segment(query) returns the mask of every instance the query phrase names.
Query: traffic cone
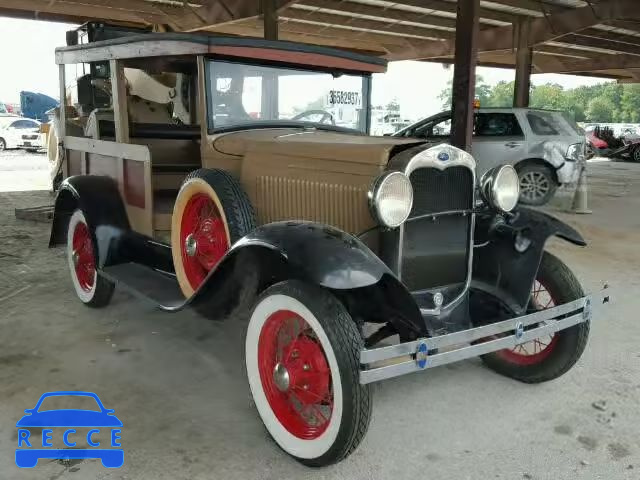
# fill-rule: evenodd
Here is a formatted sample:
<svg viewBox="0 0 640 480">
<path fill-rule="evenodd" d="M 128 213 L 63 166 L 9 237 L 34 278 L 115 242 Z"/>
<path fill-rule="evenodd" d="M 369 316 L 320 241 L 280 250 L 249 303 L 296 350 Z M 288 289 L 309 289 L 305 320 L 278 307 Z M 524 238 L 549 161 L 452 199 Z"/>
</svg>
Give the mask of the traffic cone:
<svg viewBox="0 0 640 480">
<path fill-rule="evenodd" d="M 591 214 L 592 212 L 588 207 L 588 191 L 586 169 L 586 165 L 583 164 L 581 169 L 579 178 L 574 196 L 572 205 L 570 211 L 571 213 L 580 214 Z"/>
</svg>

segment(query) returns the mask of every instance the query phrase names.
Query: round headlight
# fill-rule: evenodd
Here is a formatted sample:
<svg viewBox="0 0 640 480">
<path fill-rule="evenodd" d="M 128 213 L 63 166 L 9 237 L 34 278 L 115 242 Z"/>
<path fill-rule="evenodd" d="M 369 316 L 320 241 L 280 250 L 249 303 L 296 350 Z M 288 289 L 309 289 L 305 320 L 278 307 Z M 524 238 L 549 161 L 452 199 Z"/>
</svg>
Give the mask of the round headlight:
<svg viewBox="0 0 640 480">
<path fill-rule="evenodd" d="M 486 199 L 496 208 L 505 212 L 509 212 L 513 210 L 518 202 L 520 192 L 519 187 L 519 178 L 515 169 L 510 164 L 495 168 L 488 173 L 488 177 L 485 181 L 485 194 L 488 198 Z"/>
<path fill-rule="evenodd" d="M 392 228 L 397 227 L 406 221 L 410 213 L 413 202 L 413 189 L 410 181 L 408 177 L 399 171 L 385 173 L 377 179 L 370 194 L 370 205 L 372 212 L 380 224 Z"/>
</svg>

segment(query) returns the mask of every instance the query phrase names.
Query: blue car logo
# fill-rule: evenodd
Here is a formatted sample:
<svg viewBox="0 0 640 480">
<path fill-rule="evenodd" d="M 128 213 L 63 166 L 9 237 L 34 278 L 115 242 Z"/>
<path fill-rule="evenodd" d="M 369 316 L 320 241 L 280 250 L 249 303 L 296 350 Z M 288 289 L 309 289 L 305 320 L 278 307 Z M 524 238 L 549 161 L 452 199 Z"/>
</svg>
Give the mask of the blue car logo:
<svg viewBox="0 0 640 480">
<path fill-rule="evenodd" d="M 444 162 L 448 161 L 450 157 L 448 153 L 446 152 L 440 152 L 437 157 L 440 161 Z"/>
<path fill-rule="evenodd" d="M 124 463 L 124 454 L 120 444 L 122 423 L 114 414 L 114 410 L 106 409 L 95 393 L 74 391 L 60 391 L 43 394 L 34 408 L 25 410 L 26 415 L 17 422 L 18 432 L 18 447 L 15 454 L 16 465 L 21 468 L 31 468 L 36 466 L 39 459 L 78 459 L 99 458 L 105 468 L 120 468 Z M 99 410 L 71 409 L 63 409 L 45 410 L 41 408 L 43 401 L 53 397 L 84 397 L 83 400 L 94 399 Z M 54 428 L 63 431 L 61 438 L 66 448 L 54 448 L 53 443 Z M 102 431 L 109 430 L 110 448 L 104 448 L 96 438 Z M 32 435 L 30 428 L 42 428 L 41 435 Z M 75 448 L 78 442 L 84 443 L 85 438 L 89 448 Z M 86 436 L 75 429 L 88 429 Z"/>
</svg>

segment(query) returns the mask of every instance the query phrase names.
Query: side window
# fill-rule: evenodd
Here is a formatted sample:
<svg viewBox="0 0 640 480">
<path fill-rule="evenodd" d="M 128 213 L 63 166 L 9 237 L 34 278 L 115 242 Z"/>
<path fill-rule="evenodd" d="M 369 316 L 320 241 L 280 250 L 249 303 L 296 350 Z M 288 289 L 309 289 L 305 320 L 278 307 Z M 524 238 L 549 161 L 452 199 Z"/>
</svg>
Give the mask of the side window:
<svg viewBox="0 0 640 480">
<path fill-rule="evenodd" d="M 480 137 L 522 136 L 523 133 L 515 115 L 510 113 L 499 113 L 478 113 L 475 118 L 474 135 Z"/>
<path fill-rule="evenodd" d="M 533 112 L 529 112 L 527 115 L 527 119 L 530 125 L 532 130 L 536 135 L 540 135 L 544 136 L 549 135 L 560 135 L 559 128 L 556 128 L 553 123 L 552 116 L 547 114 L 540 114 Z"/>
<path fill-rule="evenodd" d="M 449 137 L 451 133 L 451 119 L 447 118 L 433 125 L 432 134 L 433 137 Z"/>
<path fill-rule="evenodd" d="M 449 137 L 451 132 L 451 118 L 443 118 L 445 119 L 434 120 L 426 123 L 418 127 L 412 132 L 411 136 L 423 138 L 440 137 Z"/>
</svg>

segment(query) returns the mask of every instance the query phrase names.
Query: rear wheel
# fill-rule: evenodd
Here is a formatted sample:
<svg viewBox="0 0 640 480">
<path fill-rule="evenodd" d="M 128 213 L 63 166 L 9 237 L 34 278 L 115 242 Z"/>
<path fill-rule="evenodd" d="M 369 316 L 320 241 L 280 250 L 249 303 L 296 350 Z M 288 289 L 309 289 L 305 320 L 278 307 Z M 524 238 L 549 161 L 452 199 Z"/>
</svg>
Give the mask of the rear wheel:
<svg viewBox="0 0 640 480">
<path fill-rule="evenodd" d="M 200 169 L 191 173 L 185 180 L 178 194 L 173 212 L 171 240 L 174 265 L 180 286 L 185 296 L 190 297 L 199 287 L 212 269 L 216 267 L 233 243 L 249 233 L 255 228 L 255 218 L 252 206 L 245 192 L 232 176 L 222 170 Z"/>
<path fill-rule="evenodd" d="M 634 148 L 631 156 L 632 156 L 633 161 L 638 162 L 640 162 L 640 145 L 639 145 Z"/>
<path fill-rule="evenodd" d="M 554 379 L 566 373 L 578 360 L 586 347 L 590 326 L 589 322 L 584 322 L 546 337 L 534 340 L 510 349 L 505 349 L 482 356 L 483 361 L 488 367 L 501 374 L 528 383 L 538 383 Z M 555 256 L 545 252 L 533 287 L 530 302 L 530 311 L 542 310 L 573 301 L 585 295 L 578 281 L 569 268 Z"/>
<path fill-rule="evenodd" d="M 527 205 L 540 206 L 546 204 L 553 196 L 558 186 L 554 175 L 550 167 L 544 165 L 531 163 L 518 168 L 518 172 L 520 181 L 520 202 Z"/>
<path fill-rule="evenodd" d="M 68 225 L 67 242 L 67 253 L 68 263 L 74 288 L 78 297 L 85 305 L 96 308 L 106 306 L 111 300 L 114 290 L 114 284 L 97 274 L 97 257 L 92 235 L 82 211 L 78 209 L 72 215 Z"/>
<path fill-rule="evenodd" d="M 6 141 L 2 138 L 0 138 L 0 151 L 2 151 L 6 150 Z"/>
<path fill-rule="evenodd" d="M 287 281 L 269 288 L 260 297 L 251 315 L 245 342 L 247 374 L 255 405 L 267 430 L 281 448 L 300 462 L 310 466 L 325 466 L 342 460 L 353 452 L 366 434 L 371 416 L 371 387 L 359 383 L 359 358 L 363 342 L 356 325 L 342 304 L 332 295 L 323 289 L 296 281 Z"/>
</svg>

